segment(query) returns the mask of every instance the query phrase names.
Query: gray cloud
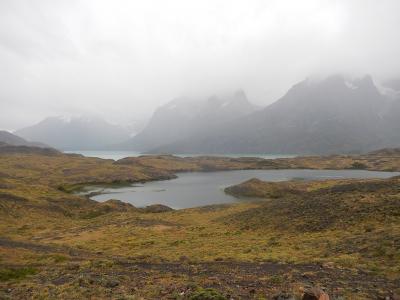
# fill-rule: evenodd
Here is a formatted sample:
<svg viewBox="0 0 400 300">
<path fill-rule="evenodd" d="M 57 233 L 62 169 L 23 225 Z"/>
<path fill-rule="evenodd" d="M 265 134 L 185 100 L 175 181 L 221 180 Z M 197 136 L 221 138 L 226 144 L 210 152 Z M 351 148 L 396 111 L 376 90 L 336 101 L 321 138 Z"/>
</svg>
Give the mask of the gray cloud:
<svg viewBox="0 0 400 300">
<path fill-rule="evenodd" d="M 196 1 L 179 0 L 165 1 L 107 1 L 103 0 L 81 1 L 43 0 L 39 1 L 3 0 L 0 4 L 0 128 L 12 129 L 28 125 L 48 115 L 95 113 L 115 122 L 128 122 L 138 117 L 149 115 L 155 107 L 175 97 L 185 95 L 200 97 L 242 88 L 256 104 L 266 105 L 272 102 L 296 82 L 314 73 L 345 72 L 351 74 L 369 73 L 380 80 L 400 75 L 400 42 L 397 31 L 400 26 L 400 0 L 357 0 L 251 1 L 218 0 Z"/>
</svg>

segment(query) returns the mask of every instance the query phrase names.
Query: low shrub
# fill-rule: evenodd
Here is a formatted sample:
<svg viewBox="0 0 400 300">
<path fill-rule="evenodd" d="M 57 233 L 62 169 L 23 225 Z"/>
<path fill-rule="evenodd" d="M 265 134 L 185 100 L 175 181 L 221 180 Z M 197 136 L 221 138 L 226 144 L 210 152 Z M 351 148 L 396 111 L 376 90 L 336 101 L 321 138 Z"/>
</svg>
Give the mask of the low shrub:
<svg viewBox="0 0 400 300">
<path fill-rule="evenodd" d="M 33 275 L 37 273 L 37 270 L 31 267 L 25 267 L 27 268 L 12 269 L 10 268 L 0 269 L 0 281 L 5 281 L 22 279 L 30 275 Z"/>
<path fill-rule="evenodd" d="M 214 289 L 210 288 L 202 289 L 204 288 L 199 288 L 188 298 L 191 300 L 227 300 L 227 298 Z"/>
</svg>

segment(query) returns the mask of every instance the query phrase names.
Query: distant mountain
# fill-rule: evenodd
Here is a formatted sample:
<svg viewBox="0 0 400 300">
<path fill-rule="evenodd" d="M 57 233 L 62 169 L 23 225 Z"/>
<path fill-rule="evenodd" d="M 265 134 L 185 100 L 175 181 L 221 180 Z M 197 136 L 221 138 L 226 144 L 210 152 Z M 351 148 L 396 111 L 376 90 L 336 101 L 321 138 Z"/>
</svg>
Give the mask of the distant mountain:
<svg viewBox="0 0 400 300">
<path fill-rule="evenodd" d="M 381 156 L 400 156 L 400 148 L 385 148 L 383 149 L 379 149 L 368 153 L 368 155 Z"/>
<path fill-rule="evenodd" d="M 242 89 L 230 96 L 220 97 L 214 96 L 204 101 L 197 101 L 186 98 L 175 99 L 156 110 L 146 127 L 141 132 L 131 139 L 121 145 L 120 148 L 127 149 L 131 149 L 141 151 L 145 151 L 192 136 L 211 131 L 219 125 L 247 115 L 255 111 L 257 107 L 250 103 Z"/>
<path fill-rule="evenodd" d="M 31 142 L 24 139 L 18 136 L 7 131 L 0 131 L 0 143 L 9 145 L 14 146 L 24 146 L 41 147 L 43 148 L 50 147 L 42 143 L 36 142 Z"/>
<path fill-rule="evenodd" d="M 353 80 L 349 80 L 339 74 L 320 80 L 307 79 L 295 85 L 280 99 L 262 110 L 224 124 L 211 131 L 181 139 L 175 142 L 156 147 L 150 152 L 159 153 L 278 153 L 311 154 L 345 153 L 367 151 L 385 147 L 395 147 L 400 145 L 400 101 L 381 94 L 374 84 L 370 76 Z"/>
<path fill-rule="evenodd" d="M 110 124 L 99 118 L 92 118 L 80 117 L 68 119 L 60 117 L 49 117 L 35 125 L 18 130 L 16 133 L 22 137 L 31 140 L 36 140 L 47 144 L 61 150 L 104 150 L 110 145 L 119 143 L 129 138 L 129 134 L 128 130 L 122 127 Z"/>
<path fill-rule="evenodd" d="M 129 133 L 130 137 L 132 137 L 136 135 L 142 131 L 146 126 L 148 122 L 148 119 L 144 118 L 138 118 L 134 120 L 124 126 Z"/>
</svg>

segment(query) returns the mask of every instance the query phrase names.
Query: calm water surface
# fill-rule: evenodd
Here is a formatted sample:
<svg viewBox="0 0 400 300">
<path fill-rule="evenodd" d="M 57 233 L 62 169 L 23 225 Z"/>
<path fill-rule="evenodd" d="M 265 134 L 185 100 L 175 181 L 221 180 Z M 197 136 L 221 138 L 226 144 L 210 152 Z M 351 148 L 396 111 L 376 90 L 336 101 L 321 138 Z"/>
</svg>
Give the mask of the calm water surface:
<svg viewBox="0 0 400 300">
<path fill-rule="evenodd" d="M 132 151 L 93 151 L 77 150 L 72 151 L 63 151 L 66 153 L 73 153 L 80 154 L 87 157 L 96 157 L 105 159 L 109 159 L 118 160 L 127 157 L 136 157 L 144 154 L 143 153 Z M 260 153 L 254 154 L 243 154 L 238 153 L 234 154 L 178 154 L 174 154 L 175 156 L 184 157 L 192 157 L 209 155 L 212 156 L 235 157 L 259 157 L 268 159 L 283 158 L 287 158 L 294 157 L 297 155 L 274 154 L 264 154 Z"/>
<path fill-rule="evenodd" d="M 142 154 L 140 152 L 130 151 L 100 151 L 80 150 L 76 150 L 72 151 L 64 151 L 64 153 L 71 153 L 80 154 L 86 157 L 95 157 L 105 159 L 109 159 L 118 160 L 127 157 L 134 157 L 139 156 Z"/>
<path fill-rule="evenodd" d="M 136 184 L 128 187 L 118 188 L 97 188 L 102 194 L 92 197 L 92 199 L 99 201 L 103 201 L 111 199 L 117 199 L 130 203 L 135 206 L 141 207 L 153 204 L 163 204 L 176 209 L 193 207 L 216 204 L 235 202 L 240 200 L 224 193 L 224 188 L 234 184 L 237 184 L 252 178 L 257 178 L 268 181 L 282 181 L 294 179 L 298 179 L 309 180 L 314 179 L 318 180 L 329 179 L 352 178 L 385 178 L 400 175 L 400 172 L 386 172 L 355 170 L 240 170 L 238 171 L 204 172 L 182 173 L 178 174 L 178 178 L 170 180 L 149 182 L 144 184 Z M 90 191 L 96 191 L 95 187 L 91 187 Z"/>
</svg>

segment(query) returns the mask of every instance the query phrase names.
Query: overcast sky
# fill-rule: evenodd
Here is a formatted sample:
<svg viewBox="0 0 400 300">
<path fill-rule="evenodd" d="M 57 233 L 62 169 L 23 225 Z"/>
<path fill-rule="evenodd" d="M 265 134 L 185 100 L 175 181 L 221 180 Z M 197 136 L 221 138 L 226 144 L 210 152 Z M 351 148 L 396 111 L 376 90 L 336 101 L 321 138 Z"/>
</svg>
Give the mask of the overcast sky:
<svg viewBox="0 0 400 300">
<path fill-rule="evenodd" d="M 178 96 L 204 97 L 212 94 L 244 89 L 251 101 L 265 106 L 277 99 L 293 84 L 312 74 L 338 72 L 357 74 L 369 73 L 378 79 L 400 76 L 400 0 L 394 0 L 300 0 L 287 1 L 181 0 L 140 1 L 98 0 L 34 0 L 0 0 L 0 129 L 15 129 L 32 124 L 49 115 L 96 114 L 114 122 L 126 123 L 150 114 L 158 106 Z"/>
</svg>

